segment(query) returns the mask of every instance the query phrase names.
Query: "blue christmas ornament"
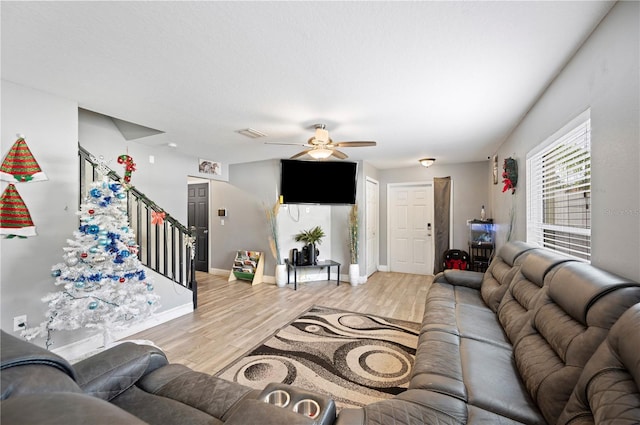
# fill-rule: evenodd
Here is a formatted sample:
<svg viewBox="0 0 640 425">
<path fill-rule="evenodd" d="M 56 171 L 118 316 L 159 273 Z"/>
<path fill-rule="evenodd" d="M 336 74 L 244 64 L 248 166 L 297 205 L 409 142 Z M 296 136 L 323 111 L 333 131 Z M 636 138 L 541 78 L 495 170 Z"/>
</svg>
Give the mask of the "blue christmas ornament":
<svg viewBox="0 0 640 425">
<path fill-rule="evenodd" d="M 149 291 L 153 291 L 154 289 L 153 285 L 152 284 L 148 284 L 147 286 L 147 290 Z"/>
<path fill-rule="evenodd" d="M 98 302 L 94 301 L 93 301 L 89 303 L 88 308 L 91 310 L 95 310 L 98 306 Z"/>
<path fill-rule="evenodd" d="M 104 230 L 100 230 L 98 234 L 105 236 L 108 235 L 108 231 L 103 229 Z"/>
<path fill-rule="evenodd" d="M 99 252 L 99 248 L 95 246 L 89 249 L 89 252 L 94 254 Z"/>
<path fill-rule="evenodd" d="M 51 274 L 53 278 L 54 277 L 59 277 L 61 274 L 61 270 L 57 269 L 55 270 L 53 270 Z"/>
<path fill-rule="evenodd" d="M 102 192 L 101 190 L 97 188 L 94 188 L 90 190 L 90 195 L 95 198 L 98 198 L 102 196 Z"/>
<path fill-rule="evenodd" d="M 107 238 L 105 237 L 102 237 L 98 238 L 98 244 L 101 246 L 106 246 L 107 244 Z"/>
<path fill-rule="evenodd" d="M 126 258 L 130 256 L 130 252 L 127 250 L 121 250 L 119 254 L 122 258 Z"/>
<path fill-rule="evenodd" d="M 98 225 L 93 224 L 91 225 L 86 226 L 86 232 L 89 234 L 94 234 L 94 235 L 99 233 L 100 229 Z"/>
<path fill-rule="evenodd" d="M 119 255 L 117 255 L 115 259 L 114 258 L 113 263 L 118 264 L 120 264 L 124 262 L 123 258 Z"/>
<path fill-rule="evenodd" d="M 117 198 L 122 200 L 123 199 L 124 199 L 128 196 L 125 193 L 121 192 L 116 194 Z"/>
<path fill-rule="evenodd" d="M 74 285 L 77 289 L 81 289 L 85 287 L 85 283 L 81 281 L 78 281 L 74 283 Z"/>
<path fill-rule="evenodd" d="M 121 184 L 117 183 L 110 183 L 109 188 L 111 190 L 114 192 L 118 192 L 121 188 Z"/>
</svg>

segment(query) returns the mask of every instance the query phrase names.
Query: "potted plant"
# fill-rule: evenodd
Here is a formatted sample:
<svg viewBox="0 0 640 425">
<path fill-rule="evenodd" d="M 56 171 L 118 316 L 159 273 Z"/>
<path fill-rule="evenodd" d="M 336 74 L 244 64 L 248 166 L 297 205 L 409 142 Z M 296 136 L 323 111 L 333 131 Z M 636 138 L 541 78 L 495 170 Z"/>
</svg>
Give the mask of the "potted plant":
<svg viewBox="0 0 640 425">
<path fill-rule="evenodd" d="M 276 261 L 275 275 L 276 285 L 283 288 L 286 284 L 287 276 L 286 266 L 282 261 L 279 249 L 278 236 L 278 229 L 277 216 L 280 208 L 280 204 L 277 200 L 271 208 L 265 206 L 264 208 L 269 228 L 269 243 L 272 255 Z"/>
<path fill-rule="evenodd" d="M 359 251 L 358 247 L 359 239 L 359 232 L 358 209 L 357 204 L 353 204 L 350 210 L 348 223 L 349 237 L 350 262 L 349 271 L 349 276 L 351 285 L 354 286 L 359 283 Z"/>
<path fill-rule="evenodd" d="M 317 258 L 318 252 L 316 248 L 316 244 L 320 245 L 325 234 L 320 226 L 315 227 L 307 230 L 304 230 L 294 236 L 295 242 L 304 242 L 307 246 L 309 258 L 309 264 L 317 265 Z"/>
</svg>

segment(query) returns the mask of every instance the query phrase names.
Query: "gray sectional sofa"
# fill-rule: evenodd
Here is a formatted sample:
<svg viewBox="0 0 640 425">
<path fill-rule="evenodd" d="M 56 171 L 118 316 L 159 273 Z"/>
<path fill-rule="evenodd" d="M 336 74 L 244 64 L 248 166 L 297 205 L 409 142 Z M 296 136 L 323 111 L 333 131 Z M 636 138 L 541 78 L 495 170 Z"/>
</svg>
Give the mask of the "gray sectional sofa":
<svg viewBox="0 0 640 425">
<path fill-rule="evenodd" d="M 396 397 L 356 409 L 343 409 L 338 416 L 336 425 L 359 424 L 401 425 L 406 424 L 640 424 L 640 284 L 545 249 L 512 241 L 503 246 L 484 274 L 450 269 L 436 276 L 427 296 L 415 361 L 408 390 Z"/>
<path fill-rule="evenodd" d="M 153 347 L 128 342 L 111 348 L 73 365 L 55 354 L 1 331 L 1 385 L 0 424 L 5 425 L 138 425 L 149 424 L 214 425 L 218 424 L 233 425 L 261 424 L 266 425 L 329 425 L 334 422 L 336 411 L 334 401 L 327 397 L 282 384 L 271 384 L 261 391 L 192 370 L 182 365 L 169 363 L 163 352 Z M 287 391 L 290 403 L 282 407 L 274 405 L 269 395 L 276 390 Z M 295 406 L 313 399 L 318 409 L 313 418 L 305 411 L 296 411 Z"/>
</svg>

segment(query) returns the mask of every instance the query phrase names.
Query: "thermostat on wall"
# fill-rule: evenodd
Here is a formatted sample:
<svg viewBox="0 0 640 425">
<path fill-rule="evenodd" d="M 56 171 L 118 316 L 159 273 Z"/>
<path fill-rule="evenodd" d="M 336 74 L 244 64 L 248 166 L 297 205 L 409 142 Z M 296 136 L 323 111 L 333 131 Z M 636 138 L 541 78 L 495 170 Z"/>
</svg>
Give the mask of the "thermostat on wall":
<svg viewBox="0 0 640 425">
<path fill-rule="evenodd" d="M 221 217 L 225 217 L 227 216 L 227 212 L 226 208 L 220 208 L 222 209 L 218 209 L 218 216 Z"/>
</svg>

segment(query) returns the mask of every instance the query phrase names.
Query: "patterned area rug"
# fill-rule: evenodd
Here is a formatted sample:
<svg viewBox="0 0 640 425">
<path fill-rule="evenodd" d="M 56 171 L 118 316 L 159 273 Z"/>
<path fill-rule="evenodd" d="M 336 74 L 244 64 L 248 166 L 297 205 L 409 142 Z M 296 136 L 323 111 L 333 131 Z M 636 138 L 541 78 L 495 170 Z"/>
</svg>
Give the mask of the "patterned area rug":
<svg viewBox="0 0 640 425">
<path fill-rule="evenodd" d="M 268 383 L 277 382 L 289 384 L 328 395 L 335 400 L 338 408 L 361 406 L 395 395 L 406 390 L 415 354 L 420 326 L 418 323 L 384 318 L 372 315 L 315 306 L 280 330 L 257 347 L 219 372 L 217 376 L 258 389 L 264 388 Z"/>
</svg>

